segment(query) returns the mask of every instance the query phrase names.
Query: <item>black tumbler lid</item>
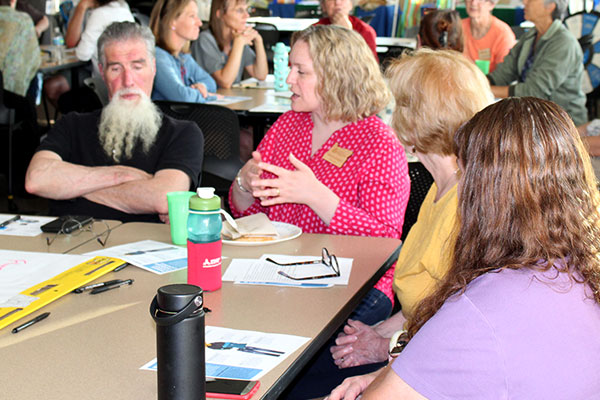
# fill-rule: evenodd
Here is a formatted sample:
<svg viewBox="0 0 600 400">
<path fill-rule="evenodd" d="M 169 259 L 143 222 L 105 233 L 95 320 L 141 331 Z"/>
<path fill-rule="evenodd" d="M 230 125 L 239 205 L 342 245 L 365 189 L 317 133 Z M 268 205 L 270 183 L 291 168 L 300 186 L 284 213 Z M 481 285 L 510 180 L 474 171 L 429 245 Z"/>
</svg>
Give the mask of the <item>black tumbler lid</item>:
<svg viewBox="0 0 600 400">
<path fill-rule="evenodd" d="M 203 292 L 201 288 L 195 285 L 185 284 L 172 284 L 158 288 L 157 297 L 158 308 L 164 311 L 173 312 L 179 312 L 198 296 L 201 297 Z M 197 305 L 200 307 L 201 303 Z"/>
</svg>

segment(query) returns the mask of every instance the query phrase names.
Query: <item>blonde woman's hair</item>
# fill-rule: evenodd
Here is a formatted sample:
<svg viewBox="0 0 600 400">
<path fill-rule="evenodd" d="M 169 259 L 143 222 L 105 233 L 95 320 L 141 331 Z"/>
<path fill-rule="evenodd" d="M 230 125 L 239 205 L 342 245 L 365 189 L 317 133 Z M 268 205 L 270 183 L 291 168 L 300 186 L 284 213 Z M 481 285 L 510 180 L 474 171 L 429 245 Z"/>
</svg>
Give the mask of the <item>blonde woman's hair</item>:
<svg viewBox="0 0 600 400">
<path fill-rule="evenodd" d="M 313 25 L 303 31 L 297 32 L 292 36 L 292 46 L 301 41 L 307 43 L 318 81 L 316 90 L 321 100 L 324 113 L 326 119 L 354 122 L 375 114 L 384 108 L 391 97 L 378 64 L 375 60 L 372 52 L 362 37 L 354 31 L 342 27 L 330 25 Z"/>
<path fill-rule="evenodd" d="M 196 0 L 158 0 L 153 7 L 150 18 L 149 26 L 156 39 L 156 45 L 167 51 L 171 54 L 175 55 L 180 50 L 173 47 L 168 38 L 172 22 L 180 16 L 185 8 L 190 2 Z M 189 41 L 181 51 L 185 53 L 189 52 Z"/>
<path fill-rule="evenodd" d="M 423 48 L 411 54 L 405 54 L 391 63 L 386 71 L 386 75 L 396 102 L 392 125 L 404 146 L 414 146 L 420 153 L 433 153 L 441 155 L 453 155 L 452 139 L 456 130 L 476 113 L 491 103 L 493 98 L 488 81 L 480 70 L 460 53 L 450 50 L 434 50 Z"/>
</svg>

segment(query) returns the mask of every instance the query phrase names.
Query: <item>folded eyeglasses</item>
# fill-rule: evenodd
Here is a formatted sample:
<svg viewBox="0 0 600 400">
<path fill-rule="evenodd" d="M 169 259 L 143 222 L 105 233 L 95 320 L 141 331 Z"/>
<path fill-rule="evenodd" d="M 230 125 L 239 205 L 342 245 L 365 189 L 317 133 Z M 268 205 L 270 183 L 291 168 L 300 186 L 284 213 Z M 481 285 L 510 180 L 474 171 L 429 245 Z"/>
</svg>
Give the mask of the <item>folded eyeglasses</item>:
<svg viewBox="0 0 600 400">
<path fill-rule="evenodd" d="M 322 264 L 332 269 L 334 273 L 313 276 L 309 276 L 301 277 L 292 276 L 285 272 L 281 270 L 277 273 L 287 278 L 294 280 L 310 280 L 334 277 L 338 277 L 341 275 L 339 266 L 337 258 L 335 255 L 331 255 L 326 248 L 322 248 L 322 255 L 321 259 L 314 260 L 310 261 L 306 261 L 289 263 L 281 263 L 274 260 L 270 258 L 266 258 L 266 262 L 267 261 L 282 267 L 296 266 L 307 265 Z"/>
</svg>

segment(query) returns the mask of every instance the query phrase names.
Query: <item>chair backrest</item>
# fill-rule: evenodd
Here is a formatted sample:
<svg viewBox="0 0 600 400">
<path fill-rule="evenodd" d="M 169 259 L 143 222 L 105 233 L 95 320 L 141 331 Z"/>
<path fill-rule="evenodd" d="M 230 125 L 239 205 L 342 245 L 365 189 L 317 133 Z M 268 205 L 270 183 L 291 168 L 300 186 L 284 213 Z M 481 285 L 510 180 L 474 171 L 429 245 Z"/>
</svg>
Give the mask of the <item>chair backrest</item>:
<svg viewBox="0 0 600 400">
<path fill-rule="evenodd" d="M 132 14 L 136 23 L 140 25 L 148 27 L 149 25 L 149 16 L 146 15 L 137 10 L 133 9 L 135 10 L 132 10 Z"/>
<path fill-rule="evenodd" d="M 375 15 L 376 14 L 367 14 L 359 17 L 358 18 L 362 21 L 367 24 L 370 24 L 373 19 L 374 19 Z"/>
<path fill-rule="evenodd" d="M 409 162 L 409 175 L 411 183 L 410 195 L 405 214 L 403 223 L 401 240 L 405 240 L 412 225 L 416 222 L 420 208 L 433 182 L 433 178 L 427 169 L 419 162 Z"/>
<path fill-rule="evenodd" d="M 108 89 L 105 83 L 102 78 L 96 76 L 92 76 L 84 79 L 84 84 L 89 88 L 94 91 L 103 107 L 109 103 L 108 94 Z"/>
<path fill-rule="evenodd" d="M 271 12 L 268 8 L 254 7 L 251 9 L 250 16 L 253 17 L 264 16 L 268 17 L 271 16 Z"/>
<path fill-rule="evenodd" d="M 234 111 L 225 107 L 215 105 L 161 101 L 156 101 L 157 106 L 167 115 L 177 119 L 193 121 L 198 125 L 204 136 L 204 160 L 203 173 L 207 172 L 230 182 L 234 180 L 239 170 L 243 165 L 240 159 L 240 131 L 238 117 Z"/>
<path fill-rule="evenodd" d="M 4 96 L 3 75 L 1 70 L 0 72 L 0 125 L 6 125 L 11 129 L 14 123 L 15 115 L 15 110 L 7 107 L 4 103 Z"/>
<path fill-rule="evenodd" d="M 280 41 L 280 33 L 275 25 L 264 23 L 256 23 L 254 28 L 261 35 L 266 52 L 269 66 L 269 73 L 273 73 L 273 52 L 272 48 L 276 43 Z"/>
</svg>

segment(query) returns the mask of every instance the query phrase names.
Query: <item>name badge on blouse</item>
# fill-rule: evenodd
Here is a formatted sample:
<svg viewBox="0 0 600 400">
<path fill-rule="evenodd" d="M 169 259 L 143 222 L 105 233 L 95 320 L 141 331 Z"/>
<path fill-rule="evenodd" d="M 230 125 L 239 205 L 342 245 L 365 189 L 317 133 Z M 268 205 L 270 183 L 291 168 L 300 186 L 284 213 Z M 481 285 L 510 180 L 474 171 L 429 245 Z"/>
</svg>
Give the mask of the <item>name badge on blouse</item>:
<svg viewBox="0 0 600 400">
<path fill-rule="evenodd" d="M 332 148 L 331 148 L 324 154 L 323 159 L 327 161 L 340 168 L 342 167 L 347 160 L 353 153 L 353 151 L 339 147 L 339 146 L 336 142 Z"/>
<path fill-rule="evenodd" d="M 490 60 L 491 58 L 491 52 L 489 48 L 485 48 L 487 49 L 482 49 L 478 50 L 478 59 L 483 60 Z"/>
</svg>

